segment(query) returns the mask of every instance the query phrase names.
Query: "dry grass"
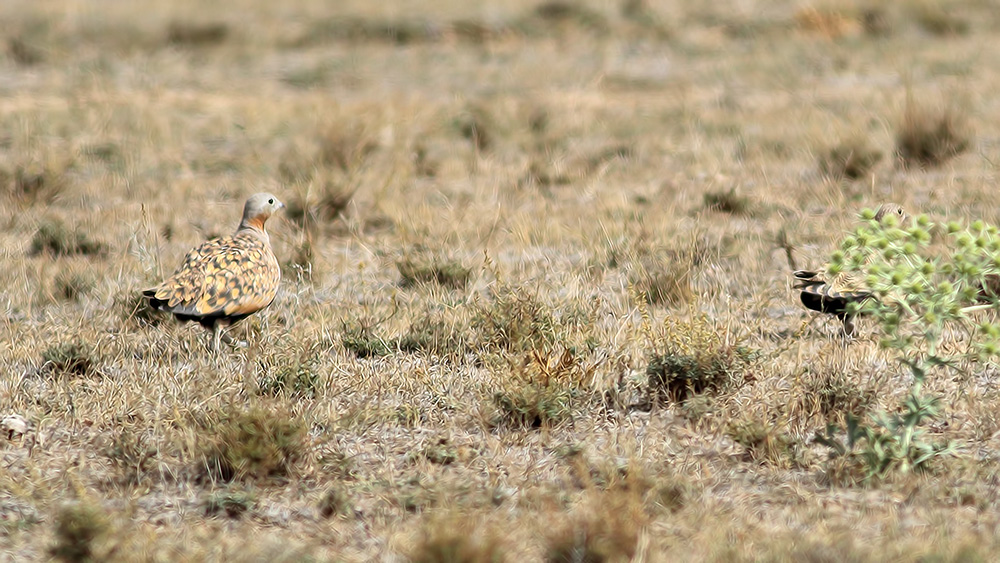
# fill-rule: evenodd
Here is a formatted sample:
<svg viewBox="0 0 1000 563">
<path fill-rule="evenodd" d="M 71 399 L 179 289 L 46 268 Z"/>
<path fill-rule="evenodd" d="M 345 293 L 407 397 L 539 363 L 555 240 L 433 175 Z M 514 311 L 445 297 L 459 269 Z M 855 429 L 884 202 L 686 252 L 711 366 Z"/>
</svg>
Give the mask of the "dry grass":
<svg viewBox="0 0 1000 563">
<path fill-rule="evenodd" d="M 0 558 L 81 560 L 592 561 L 992 560 L 999 554 L 995 451 L 1000 447 L 996 369 L 986 364 L 965 364 L 962 378 L 929 378 L 924 391 L 942 397 L 944 415 L 928 428 L 930 438 L 963 446 L 927 472 L 866 483 L 812 439 L 828 425 L 896 408 L 910 381 L 863 319 L 853 342 L 802 308 L 789 285 L 788 267 L 819 268 L 859 210 L 889 199 L 933 217 L 1000 221 L 994 196 L 1000 56 L 991 49 L 1000 20 L 990 3 L 680 2 L 360 2 L 152 2 L 78 3 L 0 1 L 0 294 L 0 417 L 19 413 L 32 423 L 26 435 L 0 435 Z M 280 195 L 289 208 L 267 224 L 285 275 L 275 303 L 233 330 L 250 346 L 215 357 L 206 350 L 204 330 L 150 312 L 136 294 L 174 269 L 190 246 L 235 228 L 244 196 L 265 189 Z M 876 162 L 894 152 L 905 167 Z"/>
<path fill-rule="evenodd" d="M 968 118 L 962 111 L 952 106 L 937 106 L 912 100 L 908 97 L 906 107 L 896 135 L 896 152 L 904 166 L 937 166 L 967 150 L 972 142 L 973 135 Z"/>
<path fill-rule="evenodd" d="M 864 140 L 855 138 L 840 143 L 819 156 L 819 168 L 822 173 L 837 179 L 857 180 L 867 178 L 873 169 L 883 158 L 882 152 L 869 146 Z"/>
</svg>

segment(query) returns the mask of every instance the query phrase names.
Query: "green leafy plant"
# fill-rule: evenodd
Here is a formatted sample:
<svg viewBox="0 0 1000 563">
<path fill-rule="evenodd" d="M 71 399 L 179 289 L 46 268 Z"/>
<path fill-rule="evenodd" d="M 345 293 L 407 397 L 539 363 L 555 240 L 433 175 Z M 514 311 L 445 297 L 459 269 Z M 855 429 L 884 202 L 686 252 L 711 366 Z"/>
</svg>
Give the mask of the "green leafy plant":
<svg viewBox="0 0 1000 563">
<path fill-rule="evenodd" d="M 862 424 L 859 418 L 848 414 L 844 440 L 837 436 L 839 430 L 836 425 L 828 425 L 825 434 L 816 433 L 815 441 L 831 449 L 831 456 L 858 457 L 863 464 L 865 481 L 875 478 L 883 479 L 895 471 L 905 474 L 915 470 L 922 470 L 930 460 L 939 456 L 956 453 L 956 446 L 952 443 L 936 443 L 930 441 L 921 425 L 926 421 L 936 418 L 940 412 L 940 398 L 923 396 L 916 384 L 904 402 L 902 412 L 890 415 L 884 413 L 876 416 L 873 425 Z M 866 444 L 861 446 L 862 439 Z"/>
<path fill-rule="evenodd" d="M 944 245 L 933 245 L 935 227 L 926 216 L 919 216 L 908 226 L 900 224 L 894 215 L 877 222 L 873 211 L 867 210 L 861 216 L 868 221 L 847 237 L 833 256 L 829 272 L 833 277 L 845 273 L 862 277 L 873 298 L 851 304 L 849 314 L 871 315 L 878 323 L 881 347 L 896 351 L 898 361 L 913 375 L 910 391 L 896 413 L 875 415 L 870 424 L 848 415 L 844 439 L 838 437 L 840 430 L 835 424 L 827 427 L 825 434 L 817 434 L 816 441 L 830 448 L 832 457 L 857 458 L 865 466 L 865 480 L 884 478 L 896 471 L 903 474 L 926 468 L 930 460 L 957 452 L 956 444 L 931 442 L 924 427 L 941 414 L 941 398 L 925 396 L 922 389 L 928 377 L 948 371 L 963 373 L 971 362 L 988 361 L 1000 352 L 1000 327 L 994 322 L 977 320 L 977 312 L 1000 307 L 1000 239 L 997 228 L 979 220 L 966 227 L 952 221 L 943 227 Z"/>
</svg>

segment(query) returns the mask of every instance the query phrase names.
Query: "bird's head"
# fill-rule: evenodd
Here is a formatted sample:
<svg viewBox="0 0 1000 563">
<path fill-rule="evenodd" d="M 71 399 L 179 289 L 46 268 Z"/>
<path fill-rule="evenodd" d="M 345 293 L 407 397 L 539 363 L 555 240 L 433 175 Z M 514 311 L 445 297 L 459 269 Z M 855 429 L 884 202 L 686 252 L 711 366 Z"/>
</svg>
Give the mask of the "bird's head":
<svg viewBox="0 0 1000 563">
<path fill-rule="evenodd" d="M 263 231 L 265 222 L 272 214 L 285 206 L 277 197 L 270 193 L 263 192 L 254 194 L 248 198 L 245 204 L 240 228 L 255 228 Z"/>
<path fill-rule="evenodd" d="M 903 208 L 899 205 L 895 203 L 884 203 L 877 209 L 873 219 L 880 224 L 885 217 L 892 216 L 896 218 L 896 225 L 901 227 L 908 220 L 908 216 Z"/>
</svg>

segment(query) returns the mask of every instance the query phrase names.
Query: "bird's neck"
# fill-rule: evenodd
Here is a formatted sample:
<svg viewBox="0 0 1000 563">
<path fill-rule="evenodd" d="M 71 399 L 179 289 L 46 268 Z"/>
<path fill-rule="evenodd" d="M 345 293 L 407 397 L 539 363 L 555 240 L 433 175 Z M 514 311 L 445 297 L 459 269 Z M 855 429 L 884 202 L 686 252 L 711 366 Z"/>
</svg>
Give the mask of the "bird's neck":
<svg viewBox="0 0 1000 563">
<path fill-rule="evenodd" d="M 242 220 L 236 234 L 238 235 L 244 233 L 251 234 L 260 238 L 266 243 L 269 243 L 269 237 L 264 227 L 266 217 L 260 216 Z"/>
</svg>

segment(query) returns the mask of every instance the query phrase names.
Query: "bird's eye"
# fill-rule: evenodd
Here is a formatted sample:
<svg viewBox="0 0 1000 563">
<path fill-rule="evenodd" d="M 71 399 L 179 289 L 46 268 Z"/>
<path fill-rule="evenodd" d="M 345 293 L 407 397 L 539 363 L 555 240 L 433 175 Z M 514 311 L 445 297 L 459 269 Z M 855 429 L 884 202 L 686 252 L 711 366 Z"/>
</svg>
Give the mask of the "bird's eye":
<svg viewBox="0 0 1000 563">
<path fill-rule="evenodd" d="M 273 198 L 268 200 L 268 203 L 273 205 L 274 203 L 274 202 Z"/>
</svg>

